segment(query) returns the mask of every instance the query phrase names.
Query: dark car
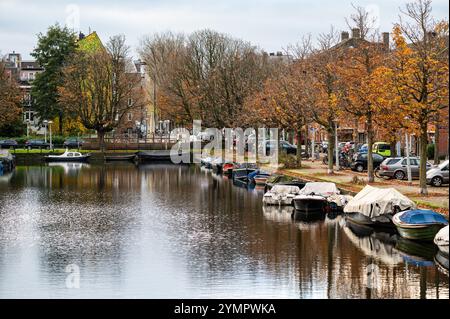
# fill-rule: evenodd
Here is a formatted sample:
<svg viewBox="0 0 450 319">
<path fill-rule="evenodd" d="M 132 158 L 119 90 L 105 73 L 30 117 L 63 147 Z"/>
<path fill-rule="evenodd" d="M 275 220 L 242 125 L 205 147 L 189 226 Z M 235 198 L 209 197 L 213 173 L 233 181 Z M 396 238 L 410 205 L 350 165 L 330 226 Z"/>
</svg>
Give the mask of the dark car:
<svg viewBox="0 0 450 319">
<path fill-rule="evenodd" d="M 50 148 L 50 144 L 42 140 L 30 140 L 25 143 L 26 148 L 31 149 L 48 149 Z"/>
<path fill-rule="evenodd" d="M 82 146 L 84 142 L 84 141 L 75 138 L 71 138 L 64 141 L 63 146 L 63 147 L 68 148 L 78 148 Z"/>
<path fill-rule="evenodd" d="M 293 145 L 286 141 L 280 141 L 278 147 L 279 145 L 279 150 L 287 154 L 296 155 L 297 153 L 297 146 Z M 275 148 L 277 141 L 271 140 L 267 141 L 266 142 L 266 155 L 270 154 L 271 149 Z M 307 155 L 303 150 L 302 153 L 302 157 L 307 157 Z"/>
<path fill-rule="evenodd" d="M 362 171 L 367 170 L 368 164 L 368 154 L 366 153 L 356 153 L 353 158 L 353 160 L 350 166 L 353 171 L 364 172 Z M 376 154 L 372 154 L 373 160 L 373 167 L 374 169 L 378 168 L 385 159 L 383 156 Z"/>
<path fill-rule="evenodd" d="M 12 148 L 16 148 L 18 145 L 17 141 L 13 140 L 0 140 L 0 148 L 8 149 L 12 147 Z"/>
</svg>

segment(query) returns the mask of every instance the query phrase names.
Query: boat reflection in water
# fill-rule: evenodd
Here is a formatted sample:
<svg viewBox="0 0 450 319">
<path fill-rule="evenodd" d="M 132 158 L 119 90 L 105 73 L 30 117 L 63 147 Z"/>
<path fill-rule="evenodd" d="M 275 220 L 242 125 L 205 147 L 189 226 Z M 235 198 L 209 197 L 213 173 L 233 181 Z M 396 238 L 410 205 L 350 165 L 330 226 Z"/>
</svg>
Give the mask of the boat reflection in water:
<svg viewBox="0 0 450 319">
<path fill-rule="evenodd" d="M 362 227 L 356 224 L 347 222 L 344 228 L 344 232 L 352 243 L 362 251 L 366 256 L 371 257 L 382 262 L 387 265 L 398 265 L 403 263 L 403 257 L 396 249 L 397 235 L 393 235 L 385 232 L 374 232 L 373 229 L 366 227 Z"/>
<path fill-rule="evenodd" d="M 448 276 L 449 274 L 449 256 L 442 252 L 443 251 L 438 251 L 438 253 L 436 255 L 434 261 L 435 259 L 436 264 L 438 267 L 438 269 Z"/>
<path fill-rule="evenodd" d="M 415 266 L 430 267 L 434 265 L 434 258 L 438 250 L 434 244 L 427 242 L 423 242 L 406 239 L 402 237 L 398 236 L 398 240 L 396 245 L 396 249 L 400 252 L 403 258 L 405 263 L 415 265 Z"/>
<path fill-rule="evenodd" d="M 326 214 L 322 212 L 318 211 L 307 211 L 309 212 L 294 210 L 294 212 L 292 216 L 297 225 L 300 230 L 308 230 L 308 231 L 319 227 L 322 225 L 326 218 Z"/>
<path fill-rule="evenodd" d="M 271 206 L 263 205 L 262 210 L 263 208 L 263 213 L 265 218 L 268 220 L 280 223 L 292 223 L 292 215 L 294 208 L 291 206 L 280 206 L 282 207 L 275 206 Z"/>
<path fill-rule="evenodd" d="M 81 170 L 83 168 L 89 168 L 90 166 L 90 164 L 78 162 L 49 162 L 47 165 L 50 167 L 62 168 L 64 171 L 64 173 L 69 173 Z"/>
</svg>

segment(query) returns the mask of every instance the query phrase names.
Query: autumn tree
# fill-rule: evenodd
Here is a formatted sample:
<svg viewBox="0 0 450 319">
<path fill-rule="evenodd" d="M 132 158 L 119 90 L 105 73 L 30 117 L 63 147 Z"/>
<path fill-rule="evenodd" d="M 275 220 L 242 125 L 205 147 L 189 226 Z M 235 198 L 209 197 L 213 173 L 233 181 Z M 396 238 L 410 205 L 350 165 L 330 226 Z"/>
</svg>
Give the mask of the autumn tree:
<svg viewBox="0 0 450 319">
<path fill-rule="evenodd" d="M 140 50 L 141 57 L 147 64 L 149 74 L 155 78 L 159 96 L 158 100 L 168 105 L 159 104 L 159 109 L 169 115 L 171 119 L 179 124 L 189 124 L 195 119 L 201 119 L 207 127 L 234 127 L 240 116 L 243 108 L 245 98 L 261 87 L 266 76 L 263 56 L 257 53 L 256 48 L 249 43 L 211 30 L 201 30 L 187 36 L 168 33 L 155 35 L 144 40 Z"/>
<path fill-rule="evenodd" d="M 73 112 L 87 129 L 95 130 L 98 135 L 100 148 L 103 152 L 105 148 L 104 141 L 105 134 L 116 128 L 125 114 L 132 108 L 139 107 L 143 102 L 143 97 L 141 85 L 141 78 L 139 74 L 131 74 L 127 72 L 127 65 L 129 48 L 125 44 L 125 36 L 115 36 L 110 39 L 105 50 L 101 49 L 90 52 L 79 50 L 72 56 L 69 64 L 64 72 L 64 80 L 60 89 L 61 101 L 69 112 Z"/>
<path fill-rule="evenodd" d="M 392 56 L 392 66 L 390 72 L 392 83 L 398 95 L 398 106 L 406 114 L 411 124 L 418 134 L 420 143 L 420 194 L 427 194 L 426 175 L 427 150 L 428 138 L 428 126 L 443 105 L 448 105 L 448 62 L 442 57 L 448 54 L 448 27 L 441 27 L 449 22 L 436 23 L 431 16 L 431 0 L 418 0 L 413 3 L 407 4 L 400 22 L 393 30 L 395 49 Z"/>
<path fill-rule="evenodd" d="M 13 79 L 7 74 L 4 62 L 0 59 L 0 128 L 14 122 L 20 119 L 21 111 L 21 96 L 20 91 L 14 79 Z"/>
<path fill-rule="evenodd" d="M 382 66 L 388 53 L 389 47 L 385 43 L 377 41 L 376 35 L 372 32 L 367 12 L 362 7 L 356 7 L 356 12 L 352 17 L 355 23 L 352 29 L 358 30 L 360 37 L 353 38 L 350 46 L 343 45 L 338 49 L 342 50 L 342 58 L 339 63 L 337 68 L 337 72 L 342 89 L 341 104 L 346 113 L 366 122 L 368 150 L 368 182 L 374 182 L 374 171 L 372 151 L 372 147 L 374 142 L 375 124 L 380 113 L 379 103 L 375 102 L 380 98 L 379 85 L 378 68 Z M 368 39 L 365 38 L 361 35 L 365 35 Z"/>
<path fill-rule="evenodd" d="M 329 33 L 321 34 L 318 39 L 319 46 L 308 59 L 310 66 L 306 72 L 309 82 L 313 86 L 315 96 L 314 103 L 311 110 L 314 121 L 323 127 L 327 131 L 328 151 L 328 174 L 333 174 L 333 156 L 335 148 L 334 143 L 337 132 L 335 128 L 335 122 L 337 121 L 342 110 L 339 104 L 339 98 L 341 91 L 339 80 L 336 73 L 336 65 L 341 55 L 341 51 L 334 49 L 338 42 L 338 36 L 333 27 L 332 27 Z"/>
</svg>

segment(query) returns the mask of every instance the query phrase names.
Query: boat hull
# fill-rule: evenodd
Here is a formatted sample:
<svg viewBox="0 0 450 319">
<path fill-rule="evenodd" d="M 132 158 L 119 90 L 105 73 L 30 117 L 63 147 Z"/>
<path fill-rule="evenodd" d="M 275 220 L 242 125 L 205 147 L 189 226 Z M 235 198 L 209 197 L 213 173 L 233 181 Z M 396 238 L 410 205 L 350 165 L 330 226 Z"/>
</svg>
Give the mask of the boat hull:
<svg viewBox="0 0 450 319">
<path fill-rule="evenodd" d="M 376 228 L 393 229 L 395 230 L 395 226 L 392 222 L 392 214 L 385 214 L 384 216 L 380 216 L 372 219 L 360 213 L 346 213 L 345 216 L 347 221 L 359 225 L 366 227 Z"/>
<path fill-rule="evenodd" d="M 293 200 L 294 206 L 296 211 L 303 212 L 307 213 L 326 212 L 326 211 L 328 204 L 327 200 L 324 198 L 323 200 L 307 199 L 295 199 Z"/>
<path fill-rule="evenodd" d="M 118 156 L 106 156 L 104 157 L 105 161 L 110 161 L 108 162 L 117 161 L 134 161 L 136 159 L 136 155 L 132 154 L 134 155 Z"/>
<path fill-rule="evenodd" d="M 433 241 L 436 235 L 444 225 L 440 224 L 433 224 L 420 227 L 410 227 L 401 225 L 397 225 L 397 229 L 400 235 L 404 238 L 412 240 L 425 241 Z"/>
<path fill-rule="evenodd" d="M 291 197 L 287 197 L 279 199 L 275 198 L 271 196 L 264 196 L 263 199 L 263 204 L 271 206 L 292 206 L 293 200 L 293 198 Z"/>
</svg>

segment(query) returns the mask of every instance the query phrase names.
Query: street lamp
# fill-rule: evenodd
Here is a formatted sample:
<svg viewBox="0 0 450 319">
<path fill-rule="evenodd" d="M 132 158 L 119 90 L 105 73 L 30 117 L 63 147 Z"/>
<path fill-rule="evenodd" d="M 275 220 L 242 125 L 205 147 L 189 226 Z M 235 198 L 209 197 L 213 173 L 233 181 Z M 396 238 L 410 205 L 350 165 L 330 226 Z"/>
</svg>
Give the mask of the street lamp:
<svg viewBox="0 0 450 319">
<path fill-rule="evenodd" d="M 49 122 L 48 120 L 48 124 L 50 129 L 49 133 L 50 135 L 49 139 L 50 137 L 50 150 L 54 149 L 53 148 L 52 141 L 52 126 L 51 126 L 53 123 L 54 122 L 50 120 Z"/>
<path fill-rule="evenodd" d="M 47 143 L 47 130 L 48 120 L 44 120 L 43 123 L 45 128 L 44 133 L 45 139 L 45 143 Z"/>
<path fill-rule="evenodd" d="M 339 153 L 338 144 L 339 146 L 338 139 L 338 121 L 336 118 L 333 122 L 335 123 L 335 147 L 336 165 L 336 170 L 340 171 L 339 157 Z"/>
<path fill-rule="evenodd" d="M 27 139 L 29 136 L 30 124 L 30 120 L 28 119 L 26 120 L 27 128 Z"/>
</svg>

